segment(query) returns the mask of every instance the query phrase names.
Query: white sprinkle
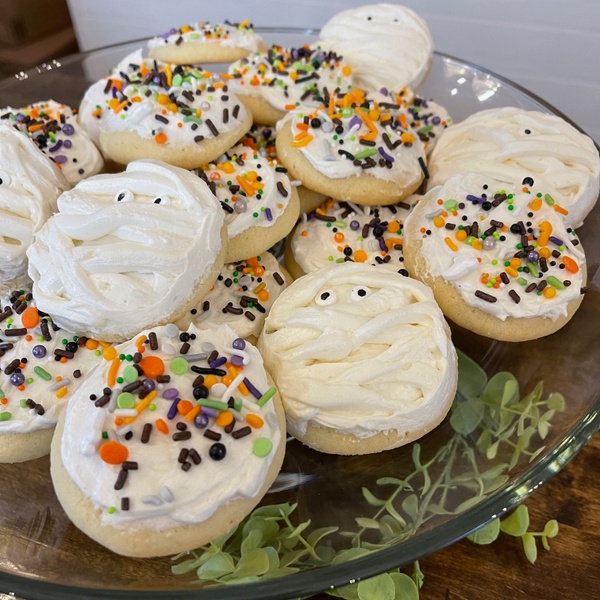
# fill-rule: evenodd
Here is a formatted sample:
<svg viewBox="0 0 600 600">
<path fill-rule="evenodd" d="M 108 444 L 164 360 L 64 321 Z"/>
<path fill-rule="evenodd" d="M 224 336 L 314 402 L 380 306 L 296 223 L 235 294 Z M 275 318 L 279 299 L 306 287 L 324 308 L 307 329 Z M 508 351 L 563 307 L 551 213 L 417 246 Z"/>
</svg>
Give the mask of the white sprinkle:
<svg viewBox="0 0 600 600">
<path fill-rule="evenodd" d="M 167 324 L 164 328 L 163 332 L 165 336 L 171 338 L 178 337 L 179 335 L 179 328 L 174 324 Z"/>
<path fill-rule="evenodd" d="M 217 383 L 212 386 L 210 390 L 211 396 L 213 396 L 216 398 L 222 398 L 224 394 L 228 388 L 222 383 Z"/>
<path fill-rule="evenodd" d="M 118 417 L 133 417 L 137 416 L 138 412 L 134 409 L 130 409 L 118 408 L 116 409 L 115 409 L 113 414 Z"/>
<path fill-rule="evenodd" d="M 71 379 L 64 379 L 51 385 L 48 388 L 49 391 L 56 391 L 63 387 L 67 386 L 71 383 Z"/>
<path fill-rule="evenodd" d="M 194 362 L 206 359 L 208 355 L 207 353 L 199 353 L 195 354 L 183 355 L 181 356 L 188 362 Z M 201 315 L 195 319 L 197 321 L 204 320 L 205 316 Z M 211 312 L 210 310 L 203 313 L 205 315 Z"/>
<path fill-rule="evenodd" d="M 160 495 L 164 501 L 169 502 L 169 503 L 174 501 L 174 496 L 169 487 L 165 485 L 160 488 Z"/>
<path fill-rule="evenodd" d="M 291 180 L 290 183 L 291 186 L 294 187 L 298 187 L 302 185 L 302 182 L 299 180 Z"/>
<path fill-rule="evenodd" d="M 121 428 L 116 430 L 116 434 L 120 437 L 123 437 L 131 431 L 132 431 L 132 426 L 133 425 L 129 424 Z"/>
<path fill-rule="evenodd" d="M 161 498 L 157 496 L 145 496 L 140 499 L 143 504 L 147 504 L 157 506 L 161 505 L 163 502 Z"/>
<path fill-rule="evenodd" d="M 162 352 L 169 355 L 173 355 L 177 354 L 176 350 L 175 349 L 171 344 L 167 343 L 162 343 L 160 348 Z"/>
</svg>

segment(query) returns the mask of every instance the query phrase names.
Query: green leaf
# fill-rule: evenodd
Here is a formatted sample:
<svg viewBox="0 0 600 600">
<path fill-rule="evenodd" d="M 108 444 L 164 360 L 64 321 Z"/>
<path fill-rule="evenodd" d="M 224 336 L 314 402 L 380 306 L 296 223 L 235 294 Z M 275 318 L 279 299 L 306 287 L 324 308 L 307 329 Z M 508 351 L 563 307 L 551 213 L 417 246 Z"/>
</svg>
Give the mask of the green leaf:
<svg viewBox="0 0 600 600">
<path fill-rule="evenodd" d="M 290 539 L 299 537 L 304 530 L 310 525 L 311 520 L 309 518 L 309 520 L 298 525 L 287 537 Z"/>
<path fill-rule="evenodd" d="M 559 393 L 554 392 L 549 394 L 546 401 L 548 408 L 560 412 L 564 411 L 566 407 L 566 403 L 563 395 Z"/>
<path fill-rule="evenodd" d="M 482 368 L 474 361 L 461 351 L 457 349 L 458 359 L 458 391 L 464 398 L 472 398 L 480 395 L 484 388 L 487 382 L 487 376 Z"/>
<path fill-rule="evenodd" d="M 472 534 L 468 536 L 468 539 L 477 544 L 482 545 L 487 545 L 493 543 L 498 538 L 500 531 L 500 520 L 497 518 L 489 522 L 489 523 Z"/>
<path fill-rule="evenodd" d="M 501 530 L 509 535 L 516 537 L 523 536 L 527 531 L 530 521 L 527 506 L 521 504 L 507 517 L 501 521 Z"/>
<path fill-rule="evenodd" d="M 234 572 L 234 575 L 238 578 L 261 575 L 268 571 L 270 562 L 269 556 L 265 550 L 261 548 L 255 548 L 255 549 L 243 555 L 240 559 Z"/>
<path fill-rule="evenodd" d="M 398 521 L 391 515 L 387 514 L 382 517 L 379 523 L 379 528 L 383 537 L 388 538 L 396 536 L 402 533 L 402 528 Z"/>
<path fill-rule="evenodd" d="M 479 496 L 475 496 L 466 500 L 460 504 L 453 512 L 455 514 L 460 514 L 475 505 L 479 503 L 483 498 Z"/>
<path fill-rule="evenodd" d="M 303 558 L 308 555 L 308 550 L 301 548 L 302 549 L 294 550 L 290 551 L 280 556 L 280 567 L 286 567 L 298 562 Z"/>
<path fill-rule="evenodd" d="M 229 554 L 223 553 L 219 553 L 208 560 L 198 569 L 197 574 L 199 579 L 204 580 L 212 580 L 217 579 L 224 575 L 231 573 L 236 569 L 233 559 Z"/>
<path fill-rule="evenodd" d="M 365 499 L 370 505 L 375 506 L 383 506 L 386 501 L 375 497 L 369 489 L 363 486 L 362 492 Z"/>
<path fill-rule="evenodd" d="M 297 507 L 296 503 L 292 504 L 288 503 L 283 503 L 281 504 L 269 505 L 256 508 L 251 514 L 252 517 L 281 518 L 282 514 L 288 517 L 292 514 Z"/>
<path fill-rule="evenodd" d="M 450 418 L 450 423 L 454 431 L 464 436 L 468 435 L 474 431 L 481 421 L 485 410 L 485 405 L 478 399 L 470 399 L 463 402 L 456 404 Z"/>
<path fill-rule="evenodd" d="M 359 526 L 360 527 L 366 529 L 379 529 L 379 522 L 374 519 L 362 517 L 358 517 L 354 519 Z"/>
<path fill-rule="evenodd" d="M 267 553 L 269 560 L 269 566 L 268 571 L 271 572 L 278 569 L 280 564 L 279 558 L 279 554 L 276 549 L 270 546 L 262 548 Z"/>
<path fill-rule="evenodd" d="M 551 520 L 546 523 L 543 532 L 544 537 L 553 538 L 558 534 L 559 530 L 559 523 L 555 520 Z"/>
<path fill-rule="evenodd" d="M 326 590 L 326 594 L 336 597 L 342 598 L 345 600 L 359 600 L 359 598 L 356 584 L 341 587 L 330 590 Z"/>
<path fill-rule="evenodd" d="M 413 579 L 404 573 L 394 572 L 389 575 L 394 584 L 395 591 L 394 600 L 419 600 L 419 593 L 418 588 Z"/>
<path fill-rule="evenodd" d="M 339 528 L 336 526 L 327 527 L 319 528 L 314 530 L 308 535 L 307 540 L 308 544 L 314 547 L 320 540 L 329 535 L 338 531 Z"/>
<path fill-rule="evenodd" d="M 253 514 L 249 520 L 244 524 L 243 531 L 244 536 L 246 536 L 252 531 L 259 531 L 261 534 L 261 544 L 265 544 L 275 537 L 279 531 L 279 524 L 274 520 L 270 520 L 260 516 L 257 516 Z"/>
<path fill-rule="evenodd" d="M 358 583 L 357 590 L 359 600 L 395 600 L 396 595 L 395 590 L 395 585 L 393 580 L 389 574 L 384 573 L 366 580 L 361 581 Z"/>
<path fill-rule="evenodd" d="M 537 547 L 535 537 L 530 533 L 525 533 L 522 537 L 522 541 L 525 554 L 527 558 L 530 563 L 535 564 L 537 557 Z"/>
<path fill-rule="evenodd" d="M 489 446 L 486 451 L 485 455 L 488 460 L 493 460 L 497 455 L 498 450 L 500 441 L 496 441 L 496 442 Z"/>
<path fill-rule="evenodd" d="M 332 562 L 332 564 L 342 564 L 349 561 L 365 555 L 371 553 L 368 549 L 360 547 L 362 548 L 350 548 L 341 552 L 336 556 Z"/>
<path fill-rule="evenodd" d="M 410 485 L 403 480 L 393 477 L 383 477 L 378 479 L 376 482 L 379 485 L 395 485 L 399 487 L 403 487 L 406 485 Z"/>
<path fill-rule="evenodd" d="M 252 551 L 260 546 L 262 539 L 262 535 L 261 531 L 257 530 L 252 530 L 245 536 L 241 545 L 241 552 L 242 556 Z"/>
<path fill-rule="evenodd" d="M 385 509 L 389 515 L 391 517 L 398 522 L 398 523 L 403 529 L 406 525 L 406 521 L 398 512 L 391 501 L 387 501 L 385 504 Z"/>
<path fill-rule="evenodd" d="M 416 519 L 418 512 L 418 499 L 416 495 L 412 494 L 405 498 L 402 502 L 402 508 L 405 513 L 412 519 Z"/>
<path fill-rule="evenodd" d="M 491 377 L 484 390 L 482 396 L 484 402 L 493 406 L 502 407 L 512 404 L 518 395 L 518 384 L 513 374 L 506 371 L 500 371 Z"/>
<path fill-rule="evenodd" d="M 417 588 L 420 589 L 423 587 L 425 577 L 420 567 L 420 563 L 417 559 L 413 564 L 413 573 L 411 577 Z"/>
</svg>

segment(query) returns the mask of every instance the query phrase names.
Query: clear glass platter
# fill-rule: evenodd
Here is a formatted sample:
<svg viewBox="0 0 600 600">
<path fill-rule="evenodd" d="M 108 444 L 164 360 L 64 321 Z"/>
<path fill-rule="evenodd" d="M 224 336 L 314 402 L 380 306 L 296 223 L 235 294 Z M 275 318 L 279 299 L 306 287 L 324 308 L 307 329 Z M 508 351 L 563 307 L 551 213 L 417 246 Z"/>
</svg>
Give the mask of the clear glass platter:
<svg viewBox="0 0 600 600">
<path fill-rule="evenodd" d="M 597 273 L 600 257 L 600 207 L 594 209 L 579 232 L 587 257 L 590 288 L 579 311 L 568 325 L 550 337 L 515 345 L 483 338 L 452 325 L 453 341 L 492 378 L 483 394 L 483 373 L 466 359 L 461 362 L 461 383 L 452 417 L 417 444 L 371 456 L 347 457 L 325 455 L 311 450 L 296 441 L 289 441 L 283 471 L 287 489 L 267 493 L 260 506 L 288 503 L 298 505 L 289 517 L 294 526 L 311 521 L 301 535 L 306 540 L 317 528 L 338 527 L 319 542 L 315 559 L 299 560 L 297 572 L 283 570 L 274 578 L 254 576 L 230 587 L 219 582 L 202 586 L 196 574 L 197 564 L 185 574 L 172 574 L 172 565 L 195 560 L 190 557 L 141 560 L 120 557 L 97 545 L 71 525 L 56 499 L 50 479 L 48 458 L 15 465 L 0 465 L 0 591 L 40 600 L 127 598 L 260 600 L 301 597 L 352 582 L 407 564 L 456 541 L 516 505 L 563 467 L 600 427 L 600 298 Z M 456 122 L 484 108 L 511 106 L 560 114 L 554 108 L 517 85 L 478 66 L 438 53 L 419 94 L 446 107 Z M 123 57 L 145 43 L 138 41 L 56 60 L 0 82 L 0 106 L 19 106 L 50 98 L 76 107 L 89 84 L 103 76 Z M 315 31 L 258 29 L 268 42 L 291 46 L 315 40 Z M 474 419 L 472 411 L 457 408 L 466 403 L 483 412 Z M 513 378 L 501 372 L 513 373 L 520 390 L 516 394 Z M 543 380 L 543 395 L 537 386 Z"/>
</svg>

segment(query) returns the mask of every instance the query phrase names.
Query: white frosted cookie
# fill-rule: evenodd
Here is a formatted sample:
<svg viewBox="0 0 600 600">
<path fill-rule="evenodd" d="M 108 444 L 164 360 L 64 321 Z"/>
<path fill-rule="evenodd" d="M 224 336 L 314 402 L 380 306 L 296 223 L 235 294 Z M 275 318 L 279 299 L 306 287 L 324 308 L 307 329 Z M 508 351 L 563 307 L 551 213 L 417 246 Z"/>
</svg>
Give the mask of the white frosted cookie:
<svg viewBox="0 0 600 600">
<path fill-rule="evenodd" d="M 217 157 L 237 142 L 252 124 L 251 116 L 244 106 L 228 88 L 227 74 L 213 73 L 191 65 L 176 66 L 140 56 L 142 51 L 137 51 L 125 58 L 109 76 L 91 87 L 85 95 L 80 110 L 80 119 L 93 139 L 97 136 L 103 153 L 116 162 L 126 164 L 135 159 L 155 158 L 189 170 Z"/>
<path fill-rule="evenodd" d="M 74 335 L 56 327 L 49 316 L 39 312 L 31 293 L 25 290 L 16 290 L 0 300 L 0 464 L 26 461 L 48 454 L 55 425 L 69 398 L 85 378 L 102 359 L 102 348 L 97 341 Z"/>
<path fill-rule="evenodd" d="M 191 320 L 199 329 L 213 329 L 223 324 L 229 325 L 242 337 L 254 343 L 262 329 L 263 322 L 273 303 L 287 286 L 286 273 L 271 253 L 265 252 L 261 255 L 225 265 L 213 287 L 200 304 L 196 307 L 182 320 L 177 324 L 184 325 Z"/>
<path fill-rule="evenodd" d="M 522 181 L 526 177 L 532 177 L 564 210 L 565 221 L 571 226 L 576 227 L 580 225 L 597 200 L 600 189 L 600 157 L 592 140 L 558 116 L 535 111 L 527 111 L 513 107 L 481 111 L 454 125 L 443 134 L 430 158 L 428 188 L 443 184 L 455 173 L 479 172 L 509 185 Z"/>
<path fill-rule="evenodd" d="M 228 62 L 238 60 L 252 52 L 263 51 L 266 47 L 264 41 L 254 32 L 253 25 L 246 20 L 240 23 L 232 23 L 226 20 L 224 23 L 212 24 L 208 22 L 199 22 L 177 28 L 172 28 L 163 34 L 148 40 L 148 56 L 167 62 L 175 64 L 192 64 L 208 62 Z"/>
<path fill-rule="evenodd" d="M 107 341 L 122 341 L 146 327 L 164 323 L 179 318 L 199 302 L 212 285 L 222 267 L 226 248 L 226 234 L 222 209 L 204 182 L 190 172 L 156 161 L 147 160 L 130 162 L 125 172 L 95 176 L 81 182 L 58 199 L 59 213 L 52 217 L 38 234 L 29 251 L 29 274 L 34 283 L 33 292 L 40 309 L 50 314 L 61 327 Z"/>
<path fill-rule="evenodd" d="M 377 207 L 363 206 L 329 199 L 309 215 L 304 214 L 288 240 L 285 257 L 286 267 L 295 279 L 303 275 L 331 264 L 338 264 L 350 261 L 378 265 L 404 275 L 409 275 L 403 265 L 402 242 L 402 224 L 412 206 L 404 201 L 394 205 Z"/>
<path fill-rule="evenodd" d="M 404 87 L 417 88 L 427 76 L 433 55 L 433 41 L 426 22 L 412 10 L 402 5 L 381 3 L 383 4 L 370 4 L 346 10 L 336 14 L 320 29 L 320 42 L 323 47 L 331 49 L 342 55 L 352 68 L 355 81 L 359 85 L 369 90 L 376 91 L 383 87 L 391 87 L 398 90 Z"/>
<path fill-rule="evenodd" d="M 365 96 L 362 90 L 355 88 L 350 92 L 327 96 L 326 108 L 312 109 L 300 107 L 290 112 L 277 126 L 276 146 L 278 157 L 296 179 L 300 179 L 305 187 L 328 196 L 361 204 L 376 205 L 392 204 L 410 195 L 421 184 L 426 168 L 424 147 L 415 131 L 409 126 L 405 115 L 386 107 L 379 108 L 378 102 Z"/>
<path fill-rule="evenodd" d="M 103 166 L 103 162 L 100 152 L 85 131 L 77 122 L 76 115 L 71 107 L 51 100 L 35 103 L 23 108 L 15 108 L 7 107 L 0 110 L 0 119 L 5 119 L 31 138 L 44 153 L 58 165 L 68 182 L 73 186 L 82 179 L 99 173 Z"/>
<path fill-rule="evenodd" d="M 575 230 L 565 225 L 561 215 L 556 211 L 553 198 L 543 190 L 543 184 L 506 186 L 480 174 L 467 174 L 451 177 L 444 186 L 432 189 L 422 197 L 405 222 L 404 231 L 405 264 L 410 274 L 431 286 L 438 302 L 447 317 L 464 327 L 484 336 L 507 341 L 521 341 L 538 338 L 560 329 L 572 316 L 583 298 L 581 289 L 586 280 L 586 263 L 584 254 Z"/>
<path fill-rule="evenodd" d="M 264 326 L 258 345 L 268 370 L 272 373 L 284 404 L 289 432 L 307 445 L 323 452 L 337 454 L 367 454 L 397 447 L 419 438 L 441 422 L 451 406 L 457 386 L 457 355 L 450 339 L 450 331 L 429 289 L 418 281 L 366 264 L 346 263 L 321 269 L 297 280 L 284 291 L 274 304 Z"/>
<path fill-rule="evenodd" d="M 230 263 L 263 253 L 289 233 L 296 223 L 299 213 L 299 201 L 296 188 L 292 186 L 285 167 L 248 146 L 242 144 L 238 144 L 217 160 L 201 167 L 194 172 L 205 181 L 221 203 L 227 228 L 228 244 L 225 262 Z"/>
<path fill-rule="evenodd" d="M 330 93 L 337 89 L 346 91 L 352 83 L 351 74 L 352 70 L 344 61 L 342 57 L 333 52 L 324 50 L 318 45 L 306 45 L 296 48 L 286 48 L 274 44 L 266 51 L 253 53 L 248 58 L 243 58 L 229 67 L 229 74 L 233 76 L 229 86 L 245 103 L 252 113 L 254 122 L 266 125 L 273 125 L 280 119 L 284 117 L 287 111 L 301 105 L 316 108 L 323 102 L 324 89 L 328 89 Z"/>
<path fill-rule="evenodd" d="M 5 120 L 0 120 L 0 292 L 21 284 L 27 270 L 27 261 L 26 252 L 35 234 L 56 209 L 56 198 L 70 186 L 55 164 L 46 157 L 26 135 L 17 130 Z"/>
<path fill-rule="evenodd" d="M 111 363 L 102 363 L 70 400 L 52 445 L 51 475 L 58 498 L 72 522 L 90 537 L 118 554 L 140 557 L 168 555 L 202 546 L 236 526 L 258 503 L 276 477 L 282 463 L 285 446 L 285 421 L 278 394 L 265 370 L 259 352 L 225 325 L 213 331 L 200 331 L 192 326 L 184 333 L 172 324 L 135 335 L 134 339 L 116 347 L 118 355 Z"/>
</svg>

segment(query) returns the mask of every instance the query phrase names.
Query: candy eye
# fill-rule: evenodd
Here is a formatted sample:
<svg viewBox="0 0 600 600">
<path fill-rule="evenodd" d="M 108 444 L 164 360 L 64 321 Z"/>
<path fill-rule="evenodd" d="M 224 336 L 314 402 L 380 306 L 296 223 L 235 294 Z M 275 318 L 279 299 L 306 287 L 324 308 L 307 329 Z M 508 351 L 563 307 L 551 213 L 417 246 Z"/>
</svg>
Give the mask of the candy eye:
<svg viewBox="0 0 600 600">
<path fill-rule="evenodd" d="M 154 199 L 153 203 L 155 204 L 159 204 L 164 206 L 168 206 L 170 203 L 168 197 L 164 196 L 159 196 Z"/>
<path fill-rule="evenodd" d="M 532 134 L 532 132 L 530 129 L 526 128 L 520 130 L 520 134 L 523 136 L 527 136 Z"/>
<path fill-rule="evenodd" d="M 327 290 L 320 293 L 316 296 L 315 301 L 317 305 L 324 306 L 330 305 L 336 302 L 337 298 L 335 292 Z"/>
<path fill-rule="evenodd" d="M 131 191 L 124 189 L 116 194 L 115 198 L 115 202 L 129 202 L 133 200 L 133 195 Z"/>
<path fill-rule="evenodd" d="M 369 289 L 363 286 L 357 286 L 352 289 L 351 296 L 352 301 L 359 301 L 363 299 L 368 296 L 371 292 Z"/>
<path fill-rule="evenodd" d="M 0 185 L 8 185 L 11 183 L 11 179 L 7 172 L 0 170 Z"/>
</svg>

